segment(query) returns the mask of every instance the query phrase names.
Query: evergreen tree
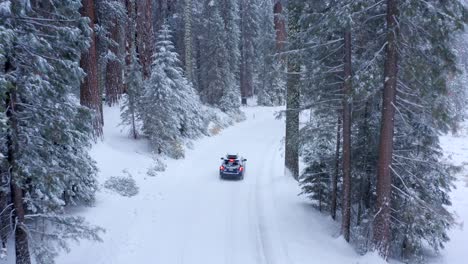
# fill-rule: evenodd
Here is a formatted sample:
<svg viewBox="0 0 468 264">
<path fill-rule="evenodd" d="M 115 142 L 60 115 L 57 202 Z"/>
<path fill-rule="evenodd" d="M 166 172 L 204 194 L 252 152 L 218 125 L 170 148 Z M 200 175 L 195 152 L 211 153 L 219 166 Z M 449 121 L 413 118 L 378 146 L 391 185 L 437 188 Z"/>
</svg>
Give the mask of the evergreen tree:
<svg viewBox="0 0 468 264">
<path fill-rule="evenodd" d="M 2 137 L 6 141 L 1 149 L 4 160 L 2 167 L 2 176 L 6 174 L 11 192 L 11 204 L 5 208 L 7 214 L 13 216 L 13 226 L 9 226 L 15 236 L 16 263 L 31 263 L 31 257 L 35 258 L 35 263 L 45 264 L 54 263 L 54 258 L 60 250 L 68 250 L 68 240 L 76 240 L 83 238 L 98 240 L 97 232 L 101 229 L 89 226 L 83 218 L 70 216 L 65 213 L 66 206 L 92 203 L 97 186 L 95 178 L 97 169 L 87 152 L 90 146 L 90 139 L 93 132 L 92 115 L 88 108 L 80 106 L 79 101 L 73 93 L 77 90 L 85 74 L 79 66 L 80 53 L 87 48 L 90 38 L 89 20 L 82 18 L 79 12 L 80 1 L 57 1 L 42 5 L 36 4 L 31 5 L 21 1 L 12 1 L 7 18 L 2 16 L 1 25 L 7 34 L 7 43 L 0 59 L 4 73 L 0 79 L 3 89 L 1 98 L 5 119 Z"/>
<path fill-rule="evenodd" d="M 441 161 L 441 152 L 438 139 L 440 132 L 445 133 L 456 124 L 458 113 L 450 113 L 455 99 L 450 95 L 451 91 L 456 92 L 449 84 L 449 76 L 457 74 L 456 61 L 451 44 L 466 22 L 466 10 L 460 1 L 455 0 L 444 2 L 434 1 L 430 3 L 408 2 L 396 3 L 399 10 L 398 33 L 395 41 L 398 49 L 398 66 L 396 96 L 394 105 L 395 117 L 395 131 L 392 161 L 390 169 L 392 177 L 391 209 L 400 208 L 398 211 L 391 210 L 389 256 L 402 255 L 405 260 L 413 261 L 414 256 L 420 256 L 426 244 L 438 251 L 448 241 L 447 230 L 453 223 L 452 215 L 445 209 L 450 203 L 449 192 L 452 185 L 451 169 Z M 429 29 L 429 31 L 421 30 L 423 28 Z M 433 26 L 436 22 L 438 27 Z"/>
<path fill-rule="evenodd" d="M 184 77 L 178 56 L 174 49 L 171 39 L 171 32 L 166 24 L 159 33 L 156 45 L 156 52 L 153 58 L 152 71 L 150 79 L 146 81 L 144 92 L 141 103 L 141 112 L 143 123 L 143 130 L 145 135 L 149 137 L 153 149 L 159 154 L 165 154 L 174 158 L 180 158 L 184 156 L 183 144 L 185 139 L 193 139 L 200 135 L 204 132 L 204 122 L 201 116 L 201 104 L 195 91 L 188 81 Z"/>
<path fill-rule="evenodd" d="M 254 90 L 254 80 L 257 76 L 257 71 L 259 63 L 257 55 L 259 46 L 259 26 L 260 18 L 259 20 L 260 9 L 258 0 L 243 0 L 241 3 L 241 45 L 240 78 L 240 82 L 241 96 L 244 98 L 253 96 Z"/>
<path fill-rule="evenodd" d="M 343 31 L 346 19 L 336 19 L 342 17 L 351 19 L 353 70 L 353 78 L 351 138 L 351 206 L 353 214 L 351 218 L 351 239 L 364 251 L 370 249 L 366 246 L 373 238 L 382 255 L 400 258 L 412 262 L 421 257 L 421 253 L 428 245 L 437 251 L 448 239 L 446 232 L 452 223 L 452 216 L 443 208 L 450 203 L 448 193 L 451 187 L 451 169 L 441 161 L 438 134 L 449 130 L 459 119 L 455 98 L 448 95 L 453 92 L 463 97 L 459 90 L 450 86 L 448 78 L 456 74 L 456 62 L 449 43 L 453 42 L 454 33 L 463 27 L 465 10 L 459 1 L 433 2 L 396 1 L 398 20 L 393 29 L 385 30 L 385 13 L 389 5 L 378 0 L 345 2 L 330 1 L 304 7 L 301 22 L 301 41 L 306 45 L 296 51 L 311 59 L 304 61 L 306 73 L 303 83 L 304 104 L 312 109 L 312 121 L 302 129 L 303 155 L 308 164 L 303 176 L 304 192 L 317 201 L 330 193 L 332 202 L 335 190 L 339 197 L 344 195 L 338 176 L 334 171 L 342 161 L 342 155 L 338 155 L 340 147 L 340 119 L 343 98 L 342 87 L 344 79 L 342 58 L 344 43 Z M 388 85 L 389 78 L 383 77 L 388 34 L 394 36 L 397 57 L 396 94 L 393 102 L 385 108 L 393 108 L 395 136 L 390 137 L 393 143 L 388 175 L 384 177 L 388 195 L 376 204 L 376 194 L 381 195 L 381 190 L 377 191 L 377 178 L 379 151 L 379 134 L 381 122 L 386 122 L 379 113 L 383 107 L 382 80 Z M 325 172 L 332 183 L 324 190 L 320 175 Z M 388 230 L 381 229 L 381 221 L 373 221 L 376 216 L 385 218 Z M 383 214 L 382 205 L 386 205 L 388 214 Z M 436 23 L 440 25 L 434 28 L 429 25 Z M 393 178 L 388 185 L 389 176 Z M 332 203 L 332 217 L 334 212 Z"/>
<path fill-rule="evenodd" d="M 259 85 L 257 94 L 258 98 L 258 104 L 266 106 L 277 106 L 285 104 L 285 89 L 286 85 L 285 76 L 285 71 L 284 66 L 278 56 L 271 54 L 264 57 L 264 62 L 262 65 L 263 71 L 260 75 L 261 80 Z"/>
<path fill-rule="evenodd" d="M 269 0 L 261 0 L 260 15 L 260 36 L 259 55 L 260 69 L 258 73 L 258 79 L 256 91 L 258 98 L 258 104 L 267 106 L 284 105 L 285 101 L 286 77 L 285 72 L 284 61 L 281 54 L 282 50 L 277 49 L 276 34 L 281 32 L 281 29 L 276 32 L 274 20 L 276 15 L 277 26 L 284 26 L 284 23 L 278 23 L 283 20 L 282 14 L 275 14 L 274 12 L 273 2 Z"/>
<path fill-rule="evenodd" d="M 224 22 L 224 28 L 226 36 L 224 40 L 227 54 L 225 58 L 228 62 L 229 66 L 227 74 L 229 74 L 224 77 L 228 79 L 229 89 L 240 89 L 239 78 L 240 78 L 239 73 L 240 68 L 239 67 L 241 59 L 240 46 L 241 40 L 240 17 L 240 13 L 239 0 L 220 0 L 218 6 L 222 18 Z"/>
<path fill-rule="evenodd" d="M 139 135 L 139 127 L 138 125 L 141 120 L 141 113 L 139 110 L 141 102 L 142 92 L 143 88 L 142 69 L 138 59 L 137 54 L 135 48 L 132 48 L 131 55 L 131 62 L 126 72 L 126 85 L 127 89 L 121 109 L 121 114 L 122 124 L 126 126 L 130 127 L 130 133 L 134 139 L 137 139 Z"/>
<path fill-rule="evenodd" d="M 199 73 L 202 77 L 200 78 L 201 92 L 201 97 L 203 101 L 211 105 L 218 106 L 224 111 L 235 111 L 239 109 L 240 105 L 240 90 L 234 81 L 234 77 L 231 65 L 233 58 L 229 56 L 229 45 L 225 44 L 228 38 L 223 20 L 221 16 L 218 3 L 214 1 L 206 1 L 204 8 L 205 26 L 206 28 L 202 43 L 203 59 L 200 63 L 200 69 Z"/>
</svg>

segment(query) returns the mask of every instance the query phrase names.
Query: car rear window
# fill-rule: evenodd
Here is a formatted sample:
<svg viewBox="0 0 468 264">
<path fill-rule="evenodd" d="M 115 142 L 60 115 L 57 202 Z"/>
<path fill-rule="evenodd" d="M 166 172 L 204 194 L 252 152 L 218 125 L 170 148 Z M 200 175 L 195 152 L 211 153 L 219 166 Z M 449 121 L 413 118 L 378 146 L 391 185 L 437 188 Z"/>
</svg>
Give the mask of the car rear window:
<svg viewBox="0 0 468 264">
<path fill-rule="evenodd" d="M 225 165 L 234 166 L 238 166 L 239 164 L 239 162 L 237 160 L 233 161 L 229 160 L 225 160 L 224 163 Z"/>
</svg>

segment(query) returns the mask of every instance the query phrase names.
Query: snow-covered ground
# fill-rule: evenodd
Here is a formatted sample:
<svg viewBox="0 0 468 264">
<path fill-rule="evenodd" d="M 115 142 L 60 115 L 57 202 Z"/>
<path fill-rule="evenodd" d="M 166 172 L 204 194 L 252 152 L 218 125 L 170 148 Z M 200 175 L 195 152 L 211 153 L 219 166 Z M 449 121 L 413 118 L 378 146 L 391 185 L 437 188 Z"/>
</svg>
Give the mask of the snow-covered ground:
<svg viewBox="0 0 468 264">
<path fill-rule="evenodd" d="M 455 214 L 457 225 L 449 233 L 451 241 L 446 246 L 445 250 L 442 251 L 440 258 L 436 259 L 433 263 L 442 264 L 459 264 L 468 263 L 468 225 L 466 225 L 468 220 L 468 122 L 465 122 L 457 135 L 448 135 L 441 137 L 441 144 L 444 150 L 446 156 L 454 165 L 461 166 L 462 170 L 457 176 L 457 181 L 455 182 L 456 188 L 451 194 L 453 205 L 451 209 Z"/>
<path fill-rule="evenodd" d="M 156 263 L 169 264 L 219 264 L 223 263 L 240 264 L 258 264 L 345 263 L 376 264 L 384 262 L 375 255 L 360 256 L 338 236 L 338 228 L 329 219 L 315 211 L 304 198 L 297 195 L 300 191 L 295 181 L 284 176 L 282 139 L 284 135 L 284 121 L 275 119 L 273 114 L 281 108 L 248 107 L 244 109 L 247 120 L 224 130 L 218 135 L 198 140 L 182 160 L 167 160 L 167 170 L 152 178 L 147 172 L 154 162 L 144 140 L 135 141 L 129 138 L 117 128 L 119 112 L 117 108 L 105 108 L 105 139 L 93 148 L 92 155 L 98 162 L 101 183 L 112 176 L 132 175 L 139 187 L 139 193 L 132 197 L 122 197 L 104 188 L 98 193 L 96 206 L 76 213 L 86 217 L 92 223 L 106 228 L 107 232 L 103 235 L 104 243 L 84 241 L 79 245 L 73 247 L 71 253 L 60 255 L 57 264 L 81 264 L 85 263 L 102 264 Z M 228 152 L 237 152 L 248 159 L 244 181 L 221 181 L 218 176 L 219 159 Z"/>
</svg>

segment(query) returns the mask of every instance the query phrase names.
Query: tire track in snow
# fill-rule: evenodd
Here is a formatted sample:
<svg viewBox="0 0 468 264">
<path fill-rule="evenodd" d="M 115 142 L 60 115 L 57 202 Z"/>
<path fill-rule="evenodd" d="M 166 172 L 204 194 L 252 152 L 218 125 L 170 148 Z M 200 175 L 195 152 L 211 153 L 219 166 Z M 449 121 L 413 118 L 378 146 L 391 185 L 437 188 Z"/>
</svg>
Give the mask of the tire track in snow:
<svg viewBox="0 0 468 264">
<path fill-rule="evenodd" d="M 250 204 L 253 205 L 250 209 L 249 214 L 250 212 L 249 219 L 253 219 L 254 223 L 253 224 L 250 222 L 250 226 L 255 229 L 256 249 L 256 263 L 260 263 L 267 264 L 271 263 L 267 256 L 269 253 L 269 249 L 266 244 L 267 239 L 265 235 L 264 226 L 264 220 L 261 211 L 261 207 L 260 203 L 259 194 L 261 191 L 261 185 L 260 180 L 261 174 L 263 174 L 268 163 L 265 163 L 265 159 L 261 170 L 256 173 L 255 177 L 255 183 L 253 184 L 249 194 Z M 270 147 L 268 144 L 263 153 L 269 153 L 268 151 Z M 272 144 L 276 140 L 271 140 Z"/>
<path fill-rule="evenodd" d="M 223 261 L 227 264 L 236 264 L 236 262 L 233 263 L 233 251 L 236 252 L 236 248 L 235 247 L 237 243 L 231 243 L 234 239 L 235 235 L 233 231 L 233 226 L 234 222 L 233 219 L 235 215 L 234 211 L 235 207 L 235 194 L 239 192 L 238 191 L 234 191 L 239 189 L 240 188 L 234 188 L 239 186 L 232 186 L 231 190 L 229 196 L 230 194 L 229 208 L 233 208 L 233 210 L 228 210 L 230 214 L 226 214 L 226 231 L 224 242 L 225 257 L 225 261 Z M 232 244 L 231 248 L 230 244 Z"/>
<path fill-rule="evenodd" d="M 273 182 L 272 175 L 275 175 L 276 164 L 275 159 L 278 150 L 275 147 L 280 140 L 275 138 L 272 141 L 267 151 L 269 153 L 268 157 L 265 161 L 262 172 L 257 179 L 257 188 L 256 201 L 259 223 L 260 242 L 263 253 L 264 259 L 263 263 L 268 264 L 288 264 L 292 262 L 288 254 L 277 225 L 275 211 L 273 189 Z"/>
<path fill-rule="evenodd" d="M 282 255 L 283 253 L 284 258 L 282 263 L 290 263 L 288 264 L 294 263 L 291 259 L 289 255 L 289 253 L 282 235 L 283 233 L 279 228 L 278 230 L 278 226 L 276 222 L 276 216 L 275 218 L 274 225 L 277 236 L 281 239 L 277 239 L 281 245 Z M 268 192 L 272 207 L 272 212 L 274 213 L 278 212 L 277 207 L 277 202 L 274 196 L 274 187 L 275 187 L 272 183 L 272 191 Z M 278 170 L 274 166 L 270 166 L 270 181 L 273 182 L 275 181 L 274 175 L 276 175 L 279 173 L 274 170 Z M 277 153 L 281 147 L 277 145 L 273 144 L 272 147 L 272 153 Z M 275 155 L 272 156 L 271 164 L 277 164 L 273 162 L 276 160 L 275 159 Z M 284 166 L 278 166 L 282 168 L 281 169 L 280 171 L 284 171 Z M 283 174 L 279 176 L 281 177 L 285 177 L 287 176 Z M 276 143 L 277 143 L 281 141 L 277 141 Z"/>
<path fill-rule="evenodd" d="M 285 257 L 284 249 L 282 243 L 278 244 L 278 240 L 281 240 L 276 229 L 277 228 L 274 217 L 274 212 L 271 208 L 273 201 L 273 195 L 269 195 L 266 193 L 274 191 L 267 188 L 272 186 L 270 179 L 273 168 L 272 164 L 275 164 L 275 157 L 276 151 L 275 146 L 278 141 L 275 137 L 268 146 L 269 146 L 267 153 L 269 153 L 268 157 L 265 161 L 261 172 L 257 179 L 256 207 L 257 211 L 259 235 L 260 236 L 259 240 L 263 257 L 263 263 L 268 264 L 284 264 L 291 263 Z M 270 216 L 266 214 L 270 212 Z"/>
</svg>

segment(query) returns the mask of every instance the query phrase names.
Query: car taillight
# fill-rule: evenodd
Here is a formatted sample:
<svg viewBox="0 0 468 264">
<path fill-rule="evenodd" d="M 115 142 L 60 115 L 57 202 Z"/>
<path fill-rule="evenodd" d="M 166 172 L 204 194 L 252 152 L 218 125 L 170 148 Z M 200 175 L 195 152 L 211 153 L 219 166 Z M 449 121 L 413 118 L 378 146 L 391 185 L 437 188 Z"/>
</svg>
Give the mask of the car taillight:
<svg viewBox="0 0 468 264">
<path fill-rule="evenodd" d="M 220 170 L 224 171 L 225 167 L 224 166 L 220 166 Z"/>
<path fill-rule="evenodd" d="M 243 171 L 243 167 L 241 166 L 239 169 L 239 171 Z"/>
</svg>

